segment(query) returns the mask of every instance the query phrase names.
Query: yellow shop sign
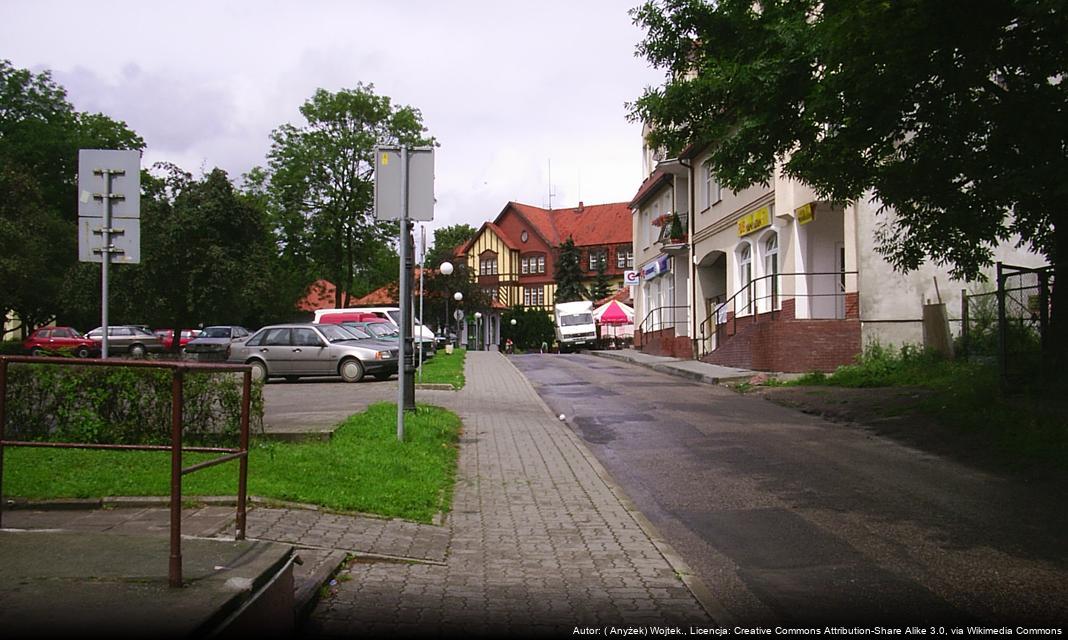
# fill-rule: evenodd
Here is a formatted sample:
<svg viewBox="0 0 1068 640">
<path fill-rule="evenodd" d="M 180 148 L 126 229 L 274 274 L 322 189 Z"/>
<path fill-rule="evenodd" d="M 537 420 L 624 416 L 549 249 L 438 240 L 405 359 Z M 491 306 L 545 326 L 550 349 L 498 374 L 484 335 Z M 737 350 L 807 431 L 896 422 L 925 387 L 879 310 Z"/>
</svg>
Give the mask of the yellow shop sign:
<svg viewBox="0 0 1068 640">
<path fill-rule="evenodd" d="M 738 235 L 743 236 L 770 225 L 770 212 L 769 207 L 762 207 L 742 217 L 738 222 Z"/>
<path fill-rule="evenodd" d="M 806 224 L 811 222 L 814 220 L 815 214 L 813 203 L 809 203 L 795 209 L 796 218 L 799 224 Z"/>
</svg>

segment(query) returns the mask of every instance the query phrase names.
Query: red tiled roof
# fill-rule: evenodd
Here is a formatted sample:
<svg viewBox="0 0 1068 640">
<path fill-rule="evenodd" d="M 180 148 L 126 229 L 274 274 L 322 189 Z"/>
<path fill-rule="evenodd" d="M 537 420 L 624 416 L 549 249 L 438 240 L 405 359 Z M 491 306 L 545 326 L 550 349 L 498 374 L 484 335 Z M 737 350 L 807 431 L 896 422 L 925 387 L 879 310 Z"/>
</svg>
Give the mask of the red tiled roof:
<svg viewBox="0 0 1068 640">
<path fill-rule="evenodd" d="M 632 306 L 633 304 L 629 286 L 623 286 L 612 295 L 595 302 L 595 307 L 599 307 L 613 300 Z"/>
<path fill-rule="evenodd" d="M 498 216 L 497 222 L 511 209 L 528 221 L 533 229 L 552 247 L 571 236 L 577 246 L 589 246 L 630 243 L 632 238 L 631 212 L 627 203 L 615 203 L 596 205 L 582 205 L 572 208 L 548 210 L 517 202 L 509 202 Z M 521 246 L 515 238 L 511 238 L 495 221 L 485 223 L 480 231 L 464 248 L 465 253 L 486 228 L 491 228 L 510 248 L 517 249 Z"/>
<path fill-rule="evenodd" d="M 296 302 L 296 308 L 301 311 L 313 311 L 321 309 L 333 308 L 335 303 L 336 289 L 334 284 L 324 279 L 320 279 L 309 285 L 306 291 L 305 296 Z"/>
</svg>

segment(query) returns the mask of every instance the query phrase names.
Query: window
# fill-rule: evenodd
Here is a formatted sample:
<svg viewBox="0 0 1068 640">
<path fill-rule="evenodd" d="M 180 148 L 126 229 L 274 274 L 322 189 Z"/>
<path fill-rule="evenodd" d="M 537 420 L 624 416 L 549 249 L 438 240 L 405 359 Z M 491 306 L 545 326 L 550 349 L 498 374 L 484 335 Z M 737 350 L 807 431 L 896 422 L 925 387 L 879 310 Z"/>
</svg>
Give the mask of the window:
<svg viewBox="0 0 1068 640">
<path fill-rule="evenodd" d="M 523 295 L 523 303 L 525 307 L 538 306 L 544 306 L 545 302 L 545 292 L 543 287 L 525 287 Z"/>
<path fill-rule="evenodd" d="M 494 288 L 483 288 L 482 291 L 488 300 L 493 301 L 497 301 L 497 290 Z"/>
<path fill-rule="evenodd" d="M 529 235 L 528 237 L 528 232 L 524 229 L 521 233 L 521 242 L 525 243 L 528 241 Z"/>
<path fill-rule="evenodd" d="M 297 328 L 292 330 L 292 344 L 296 346 L 307 346 L 312 347 L 323 346 L 318 336 L 314 330 L 306 328 Z"/>
<path fill-rule="evenodd" d="M 742 306 L 745 313 L 751 312 L 751 302 L 750 287 L 752 280 L 751 247 L 747 242 L 741 250 L 739 256 L 739 292 L 743 292 L 739 296 L 743 302 Z"/>
<path fill-rule="evenodd" d="M 529 256 L 521 259 L 521 272 L 524 274 L 528 274 L 545 273 L 545 258 L 544 254 L 539 256 Z"/>
<path fill-rule="evenodd" d="M 495 255 L 491 256 L 485 256 L 480 259 L 480 275 L 497 275 L 498 273 L 497 257 Z"/>
<path fill-rule="evenodd" d="M 607 266 L 607 251 L 603 249 L 599 250 L 590 250 L 589 255 L 589 271 L 597 271 L 599 263 Z"/>
<path fill-rule="evenodd" d="M 265 346 L 288 346 L 290 343 L 290 329 L 286 328 L 277 328 L 269 331 L 262 341 Z"/>
<path fill-rule="evenodd" d="M 530 258 L 521 258 L 521 274 L 529 274 L 529 266 Z"/>
<path fill-rule="evenodd" d="M 721 200 L 721 187 L 713 172 L 710 160 L 703 163 L 704 190 L 703 194 L 705 207 L 710 207 Z"/>
<path fill-rule="evenodd" d="M 633 269 L 633 250 L 631 246 L 617 247 L 616 258 L 617 256 L 617 269 Z"/>
<path fill-rule="evenodd" d="M 777 233 L 772 233 L 765 241 L 765 275 L 769 276 L 769 290 L 771 309 L 778 308 L 779 280 L 778 274 L 779 272 L 778 257 L 779 252 L 778 245 L 778 238 Z"/>
</svg>

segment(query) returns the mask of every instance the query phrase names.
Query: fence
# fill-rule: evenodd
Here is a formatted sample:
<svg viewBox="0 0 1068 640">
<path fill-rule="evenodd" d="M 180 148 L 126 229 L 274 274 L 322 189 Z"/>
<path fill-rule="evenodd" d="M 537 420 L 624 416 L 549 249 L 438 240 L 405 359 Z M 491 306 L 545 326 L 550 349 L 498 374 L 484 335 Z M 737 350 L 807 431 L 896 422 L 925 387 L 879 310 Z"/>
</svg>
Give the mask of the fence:
<svg viewBox="0 0 1068 640">
<path fill-rule="evenodd" d="M 247 473 L 251 393 L 251 367 L 244 365 L 200 364 L 177 362 L 120 360 L 116 359 L 94 360 L 45 357 L 0 356 L 0 526 L 2 526 L 3 494 L 3 453 L 7 446 L 93 449 L 171 451 L 170 502 L 170 552 L 168 576 L 170 587 L 182 587 L 181 524 L 181 477 L 190 473 L 236 459 L 240 460 L 239 469 L 236 522 L 236 539 L 244 539 L 246 524 Z M 5 440 L 6 424 L 8 365 L 32 363 L 70 366 L 151 368 L 168 369 L 172 372 L 171 395 L 171 445 L 91 444 L 87 443 Z M 182 447 L 183 415 L 183 383 L 186 372 L 220 372 L 241 372 L 243 376 L 239 443 L 237 448 L 215 447 Z M 225 454 L 216 458 L 182 468 L 182 453 L 187 451 Z"/>
<path fill-rule="evenodd" d="M 997 362 L 1003 384 L 1007 389 L 1032 377 L 1045 366 L 1044 355 L 1048 337 L 1054 275 L 1053 267 L 1029 268 L 997 263 L 995 290 L 970 293 L 962 291 L 962 325 L 960 351 L 963 356 L 975 360 Z"/>
</svg>

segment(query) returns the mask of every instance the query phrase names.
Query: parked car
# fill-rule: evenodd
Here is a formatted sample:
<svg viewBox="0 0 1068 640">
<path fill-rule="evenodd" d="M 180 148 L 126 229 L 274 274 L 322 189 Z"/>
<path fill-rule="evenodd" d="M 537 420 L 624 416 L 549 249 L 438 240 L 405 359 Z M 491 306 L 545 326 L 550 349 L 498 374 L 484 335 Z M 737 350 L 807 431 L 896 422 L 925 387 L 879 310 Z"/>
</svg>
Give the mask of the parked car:
<svg viewBox="0 0 1068 640">
<path fill-rule="evenodd" d="M 36 330 L 25 339 L 22 345 L 24 350 L 32 355 L 39 356 L 58 354 L 72 354 L 78 357 L 85 358 L 100 352 L 100 345 L 71 327 L 44 327 Z"/>
<path fill-rule="evenodd" d="M 217 325 L 207 327 L 202 330 L 199 336 L 189 341 L 185 346 L 184 351 L 189 357 L 200 360 L 225 360 L 231 345 L 241 342 L 248 338 L 250 333 L 246 328 L 234 325 Z"/>
<path fill-rule="evenodd" d="M 321 309 L 315 311 L 313 322 L 318 323 L 331 323 L 338 324 L 351 321 L 365 321 L 370 316 L 374 316 L 392 324 L 399 332 L 400 312 L 399 307 L 361 307 L 357 308 L 333 309 Z M 424 351 L 428 353 L 427 358 L 432 357 L 436 352 L 433 331 L 422 324 L 418 317 L 413 314 L 412 318 L 413 322 L 411 333 L 413 339 L 422 341 Z"/>
<path fill-rule="evenodd" d="M 109 355 L 127 355 L 133 358 L 141 358 L 150 353 L 159 353 L 163 351 L 163 344 L 159 337 L 139 325 L 108 325 L 108 337 Z M 102 328 L 98 327 L 87 333 L 86 337 L 97 343 L 97 350 L 101 348 L 103 337 Z"/>
<path fill-rule="evenodd" d="M 340 325 L 351 329 L 356 329 L 365 332 L 375 339 L 390 343 L 396 347 L 399 342 L 399 332 L 394 325 L 376 317 L 374 320 L 369 320 L 354 322 L 344 322 Z M 432 356 L 434 352 L 431 345 L 423 340 L 422 359 L 423 363 Z M 414 339 L 413 344 L 415 349 L 419 351 L 419 341 Z"/>
<path fill-rule="evenodd" d="M 159 337 L 163 343 L 165 350 L 169 351 L 172 347 L 174 330 L 170 329 L 157 329 L 152 332 Z M 180 333 L 179 346 L 184 347 L 193 339 L 199 336 L 200 331 L 196 329 L 183 329 Z"/>
<path fill-rule="evenodd" d="M 291 381 L 303 376 L 330 376 L 339 375 L 347 382 L 359 382 L 367 373 L 383 380 L 398 372 L 398 350 L 372 340 L 356 338 L 351 331 L 341 326 L 329 324 L 294 323 L 263 327 L 247 340 L 231 345 L 228 362 L 248 364 L 252 366 L 254 379 L 265 380 L 271 377 L 283 377 Z"/>
</svg>

